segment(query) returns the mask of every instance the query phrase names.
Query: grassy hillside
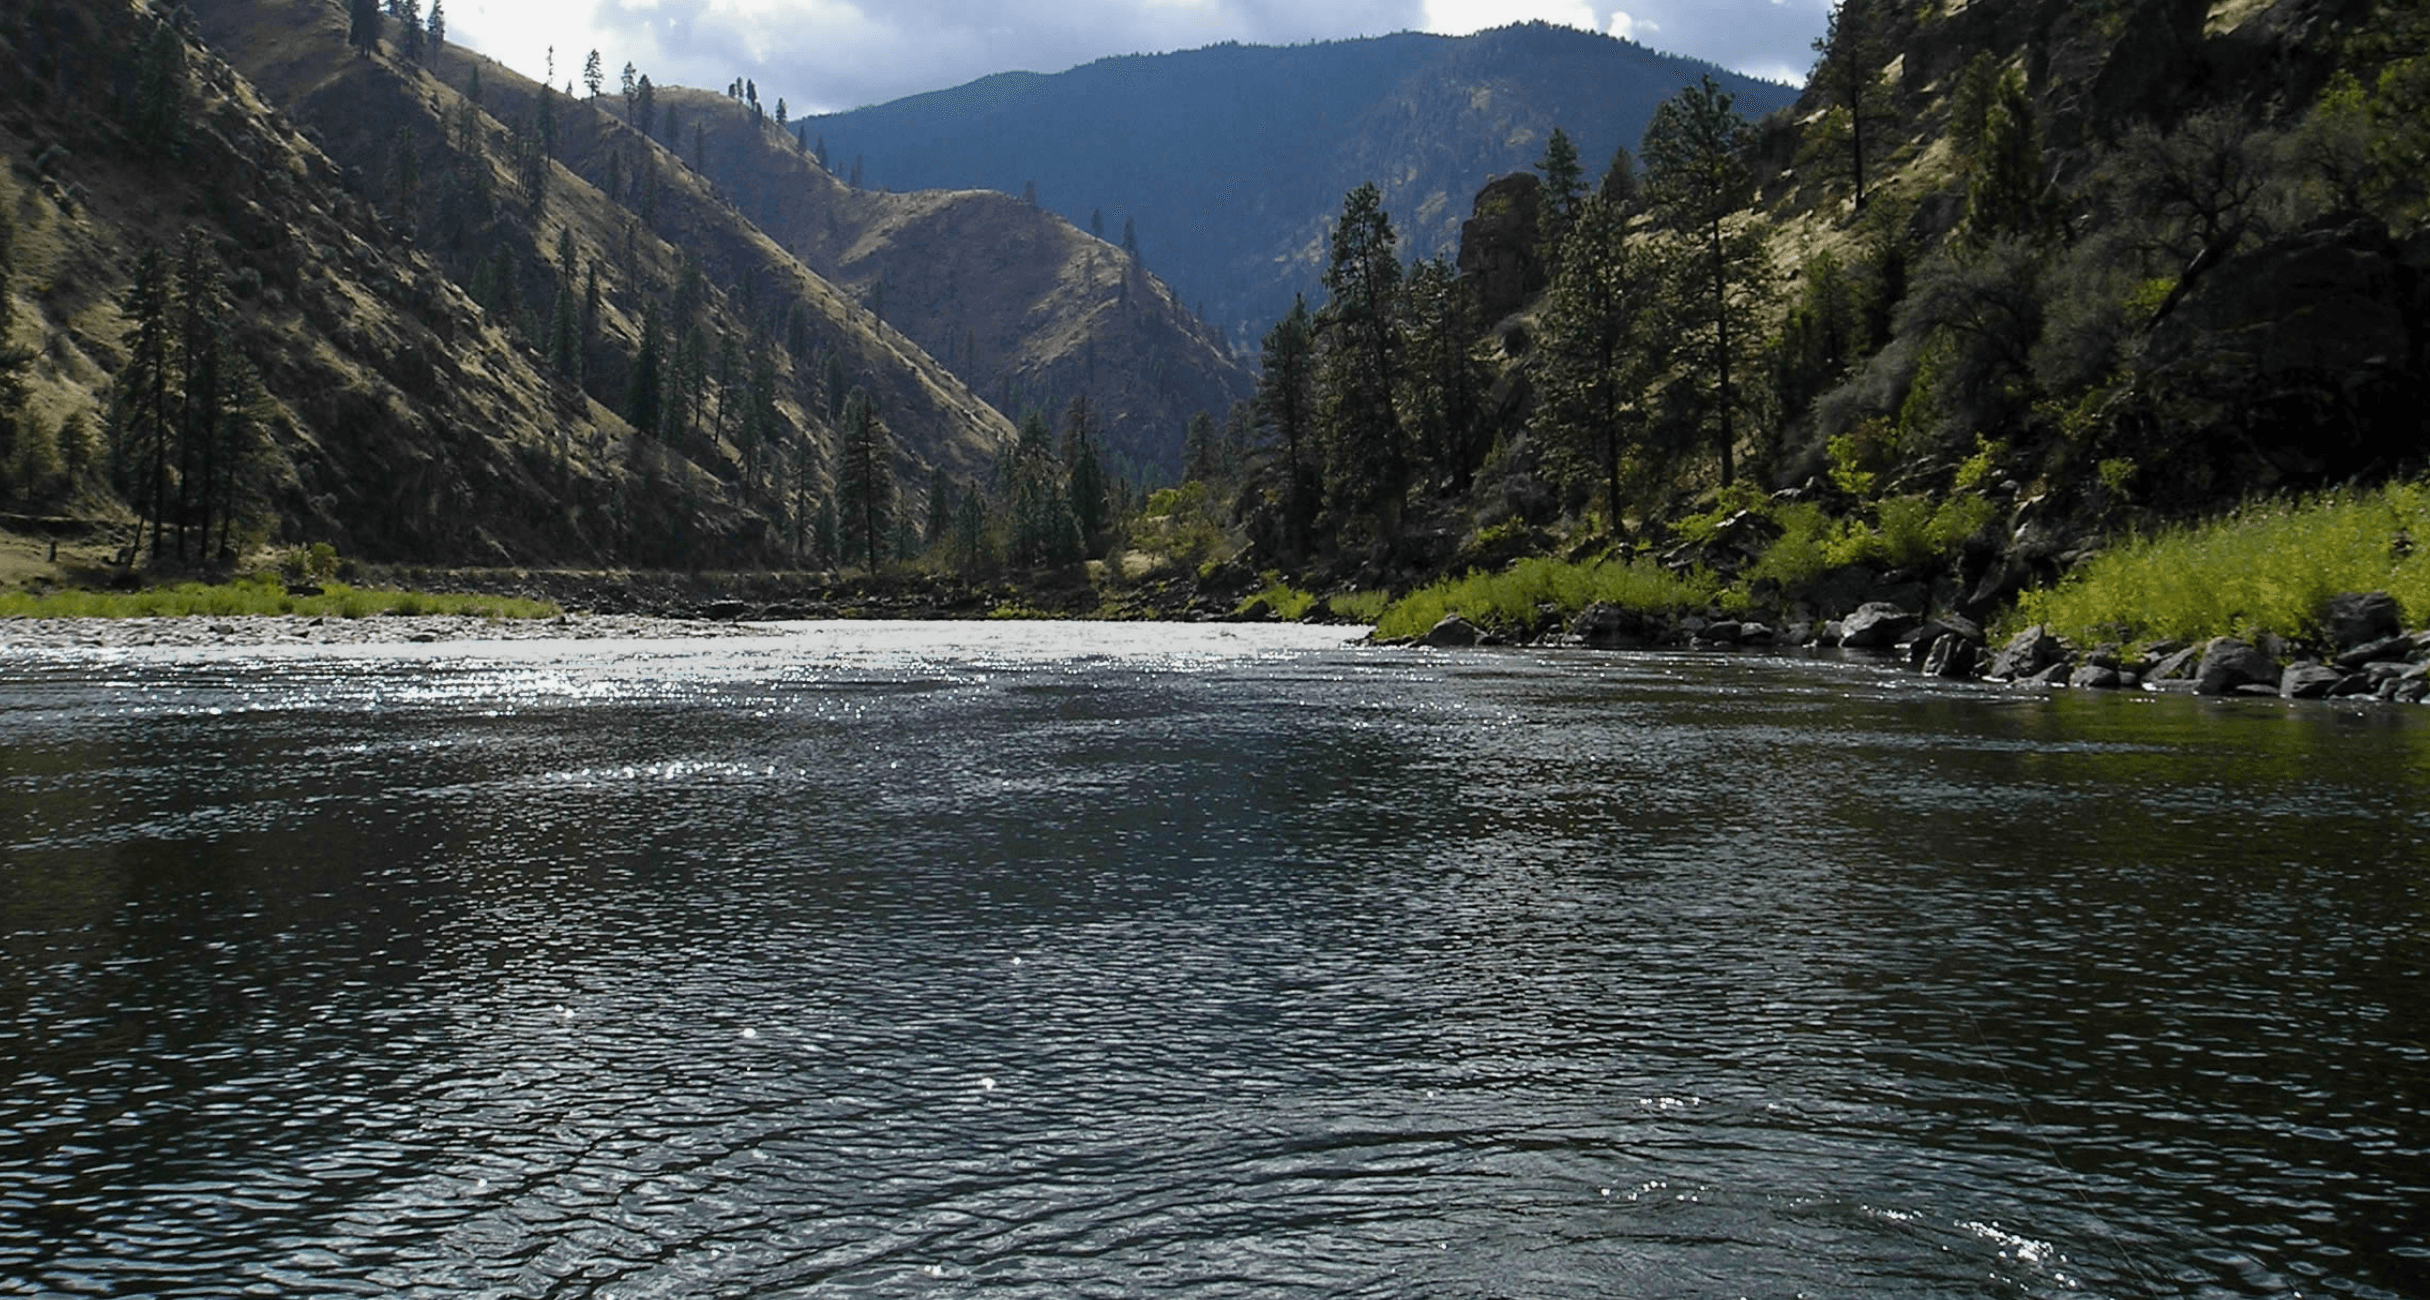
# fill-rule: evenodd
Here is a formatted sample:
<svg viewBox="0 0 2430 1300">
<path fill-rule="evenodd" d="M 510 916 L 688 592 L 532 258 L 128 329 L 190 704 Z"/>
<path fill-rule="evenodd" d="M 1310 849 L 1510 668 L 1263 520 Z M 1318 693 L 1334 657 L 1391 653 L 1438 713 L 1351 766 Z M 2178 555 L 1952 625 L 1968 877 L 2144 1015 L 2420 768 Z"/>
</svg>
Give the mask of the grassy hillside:
<svg viewBox="0 0 2430 1300">
<path fill-rule="evenodd" d="M 986 190 L 936 190 L 904 194 L 853 188 L 822 168 L 797 136 L 741 100 L 692 90 L 660 91 L 660 111 L 675 113 L 676 148 L 770 236 L 938 358 L 1004 411 L 1061 410 L 1076 396 L 1090 400 L 1111 450 L 1137 474 L 1178 472 L 1184 429 L 1195 411 L 1222 412 L 1249 394 L 1253 377 L 1165 284 L 1117 246 L 1010 195 Z"/>
</svg>

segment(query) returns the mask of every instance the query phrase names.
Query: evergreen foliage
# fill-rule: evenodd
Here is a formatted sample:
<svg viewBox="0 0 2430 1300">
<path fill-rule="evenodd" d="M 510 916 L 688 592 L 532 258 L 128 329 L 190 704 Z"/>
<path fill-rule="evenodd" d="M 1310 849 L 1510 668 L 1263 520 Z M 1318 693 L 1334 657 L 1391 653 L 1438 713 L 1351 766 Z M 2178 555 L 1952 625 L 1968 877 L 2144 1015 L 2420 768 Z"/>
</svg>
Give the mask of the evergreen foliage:
<svg viewBox="0 0 2430 1300">
<path fill-rule="evenodd" d="M 836 490 L 840 528 L 841 559 L 859 558 L 871 573 L 877 572 L 891 537 L 895 502 L 890 438 L 867 391 L 856 387 L 846 399 L 837 451 Z"/>
<path fill-rule="evenodd" d="M 1326 455 L 1326 484 L 1332 508 L 1344 516 L 1362 515 L 1373 525 L 1378 545 L 1388 550 L 1397 536 L 1402 499 L 1411 471 L 1405 436 L 1393 396 L 1401 371 L 1401 268 L 1395 252 L 1396 238 L 1378 190 L 1371 182 L 1350 193 L 1332 233 L 1330 257 L 1325 277 L 1328 299 L 1318 318 L 1316 361 L 1321 405 L 1318 414 Z"/>
<path fill-rule="evenodd" d="M 1643 142 L 1647 196 L 1658 223 L 1676 235 L 1666 257 L 1675 283 L 1668 297 L 1673 331 L 1690 370 L 1693 400 L 1718 452 L 1720 482 L 1725 488 L 1733 482 L 1741 388 L 1736 381 L 1758 339 L 1759 317 L 1771 274 L 1760 219 L 1741 213 L 1753 186 L 1746 158 L 1752 136 L 1751 126 L 1734 110 L 1732 97 L 1708 75 L 1659 108 Z"/>
</svg>

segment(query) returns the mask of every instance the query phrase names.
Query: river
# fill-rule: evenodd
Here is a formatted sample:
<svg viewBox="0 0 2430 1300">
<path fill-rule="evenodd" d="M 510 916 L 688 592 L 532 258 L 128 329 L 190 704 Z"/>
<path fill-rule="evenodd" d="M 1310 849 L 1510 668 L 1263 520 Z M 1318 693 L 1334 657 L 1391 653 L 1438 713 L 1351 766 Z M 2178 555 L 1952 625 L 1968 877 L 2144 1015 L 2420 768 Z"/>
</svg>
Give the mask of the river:
<svg viewBox="0 0 2430 1300">
<path fill-rule="evenodd" d="M 1935 684 L 1876 664 L 1783 656 L 1364 649 L 1332 629 L 1037 624 L 808 624 L 745 640 L 0 653 L 0 1294 L 536 1296 L 2430 1296 L 2430 711 Z"/>
</svg>

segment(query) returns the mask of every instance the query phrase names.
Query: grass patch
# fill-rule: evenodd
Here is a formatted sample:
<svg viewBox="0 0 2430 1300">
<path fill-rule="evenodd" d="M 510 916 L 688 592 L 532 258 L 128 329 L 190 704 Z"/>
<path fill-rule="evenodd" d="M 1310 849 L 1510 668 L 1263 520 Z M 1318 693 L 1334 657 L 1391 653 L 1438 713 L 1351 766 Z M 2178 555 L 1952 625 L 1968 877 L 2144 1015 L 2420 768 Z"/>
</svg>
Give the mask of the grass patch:
<svg viewBox="0 0 2430 1300">
<path fill-rule="evenodd" d="M 1335 615 L 1353 622 L 1374 625 L 1393 602 L 1388 592 L 1379 589 L 1341 593 L 1328 597 L 1328 604 Z"/>
<path fill-rule="evenodd" d="M 291 595 L 275 576 L 263 575 L 217 584 L 189 582 L 128 592 L 69 589 L 40 594 L 0 593 L 0 617 L 53 618 L 82 617 L 118 618 L 200 616 L 223 617 L 292 615 L 357 618 L 386 614 L 475 616 L 494 619 L 545 618 L 562 613 L 554 603 L 502 596 L 437 594 L 353 588 L 341 583 L 327 583 L 320 595 Z"/>
<path fill-rule="evenodd" d="M 2024 594 L 2012 619 L 2018 625 L 2041 623 L 2080 641 L 2195 640 L 2222 635 L 2316 638 L 2327 599 L 2343 592 L 2385 590 L 2398 600 L 2410 628 L 2430 619 L 2430 515 L 2430 483 L 2401 483 L 2362 493 L 2344 492 L 2248 505 L 2221 519 L 2130 539 L 2083 563 L 2056 587 Z"/>
<path fill-rule="evenodd" d="M 1266 587 L 1242 599 L 1235 608 L 1235 613 L 1243 612 L 1256 602 L 1263 601 L 1278 620 L 1296 622 L 1303 618 L 1316 601 L 1314 596 L 1283 581 L 1273 574 L 1268 574 Z"/>
<path fill-rule="evenodd" d="M 1719 584 L 1701 571 L 1682 576 L 1644 559 L 1573 562 L 1530 557 L 1497 574 L 1474 573 L 1425 587 L 1390 605 L 1375 618 L 1375 636 L 1386 639 L 1422 635 L 1447 615 L 1457 614 L 1482 627 L 1506 633 L 1533 629 L 1541 605 L 1554 606 L 1565 619 L 1599 601 L 1641 612 L 1671 612 L 1705 607 L 1720 594 Z"/>
</svg>

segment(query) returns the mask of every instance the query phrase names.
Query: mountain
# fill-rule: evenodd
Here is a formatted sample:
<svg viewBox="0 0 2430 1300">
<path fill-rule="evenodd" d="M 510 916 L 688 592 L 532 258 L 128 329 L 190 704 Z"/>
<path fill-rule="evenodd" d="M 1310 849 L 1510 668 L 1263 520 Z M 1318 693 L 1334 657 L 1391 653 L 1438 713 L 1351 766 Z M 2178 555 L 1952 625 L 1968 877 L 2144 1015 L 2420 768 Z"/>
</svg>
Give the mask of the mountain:
<svg viewBox="0 0 2430 1300">
<path fill-rule="evenodd" d="M 1110 58 L 1057 74 L 1009 73 L 887 104 L 805 119 L 800 128 L 842 174 L 869 188 L 900 190 L 983 188 L 1024 195 L 1082 227 L 1117 238 L 1128 224 L 1146 264 L 1247 350 L 1301 291 L 1316 299 L 1327 231 L 1348 191 L 1369 180 L 1380 186 L 1408 257 L 1452 252 L 1472 195 L 1494 176 L 1533 166 L 1555 125 L 1573 137 L 1594 179 L 1617 147 L 1635 148 L 1656 106 L 1701 75 L 1712 75 L 1751 117 L 1789 105 L 1797 91 L 1605 36 L 1536 22 L 1458 38 L 1416 34 L 1285 47 L 1223 45 L 1181 53 Z"/>
<path fill-rule="evenodd" d="M 496 563 L 776 564 L 804 559 L 816 503 L 828 497 L 842 389 L 865 386 L 892 435 L 895 475 L 913 509 L 931 470 L 980 481 L 1014 434 L 1009 422 L 923 351 L 782 250 L 670 154 L 620 123 L 553 96 L 554 128 L 541 130 L 539 89 L 493 66 L 478 104 L 430 71 L 478 66 L 461 48 L 403 58 L 396 28 L 367 56 L 349 49 L 344 12 L 317 0 L 205 0 L 168 18 L 115 0 L 52 0 L 12 11 L 0 28 L 0 56 L 17 74 L 0 87 L 0 128 L 19 163 L 4 199 L 13 218 L 11 341 L 30 345 L 9 459 L 26 464 L 0 484 L 9 505 L 129 519 L 160 483 L 172 503 L 200 494 L 205 462 L 132 457 L 125 394 L 142 327 L 128 304 L 144 250 L 192 247 L 228 286 L 214 325 L 261 380 L 259 457 L 247 463 L 246 532 L 292 542 L 324 539 L 361 558 Z M 628 423 L 634 374 L 648 368 L 664 389 L 656 428 Z"/>
<path fill-rule="evenodd" d="M 1222 413 L 1251 394 L 1255 381 L 1215 331 L 1196 320 L 1170 288 L 1121 249 L 1034 205 L 993 190 L 931 190 L 902 194 L 853 187 L 829 174 L 789 131 L 743 100 L 692 90 L 660 90 L 656 103 L 675 123 L 673 145 L 760 229 L 931 353 L 1009 415 L 1040 407 L 1057 416 L 1076 395 L 1089 398 L 1107 446 L 1128 478 L 1177 474 L 1183 433 L 1194 412 Z"/>
</svg>

